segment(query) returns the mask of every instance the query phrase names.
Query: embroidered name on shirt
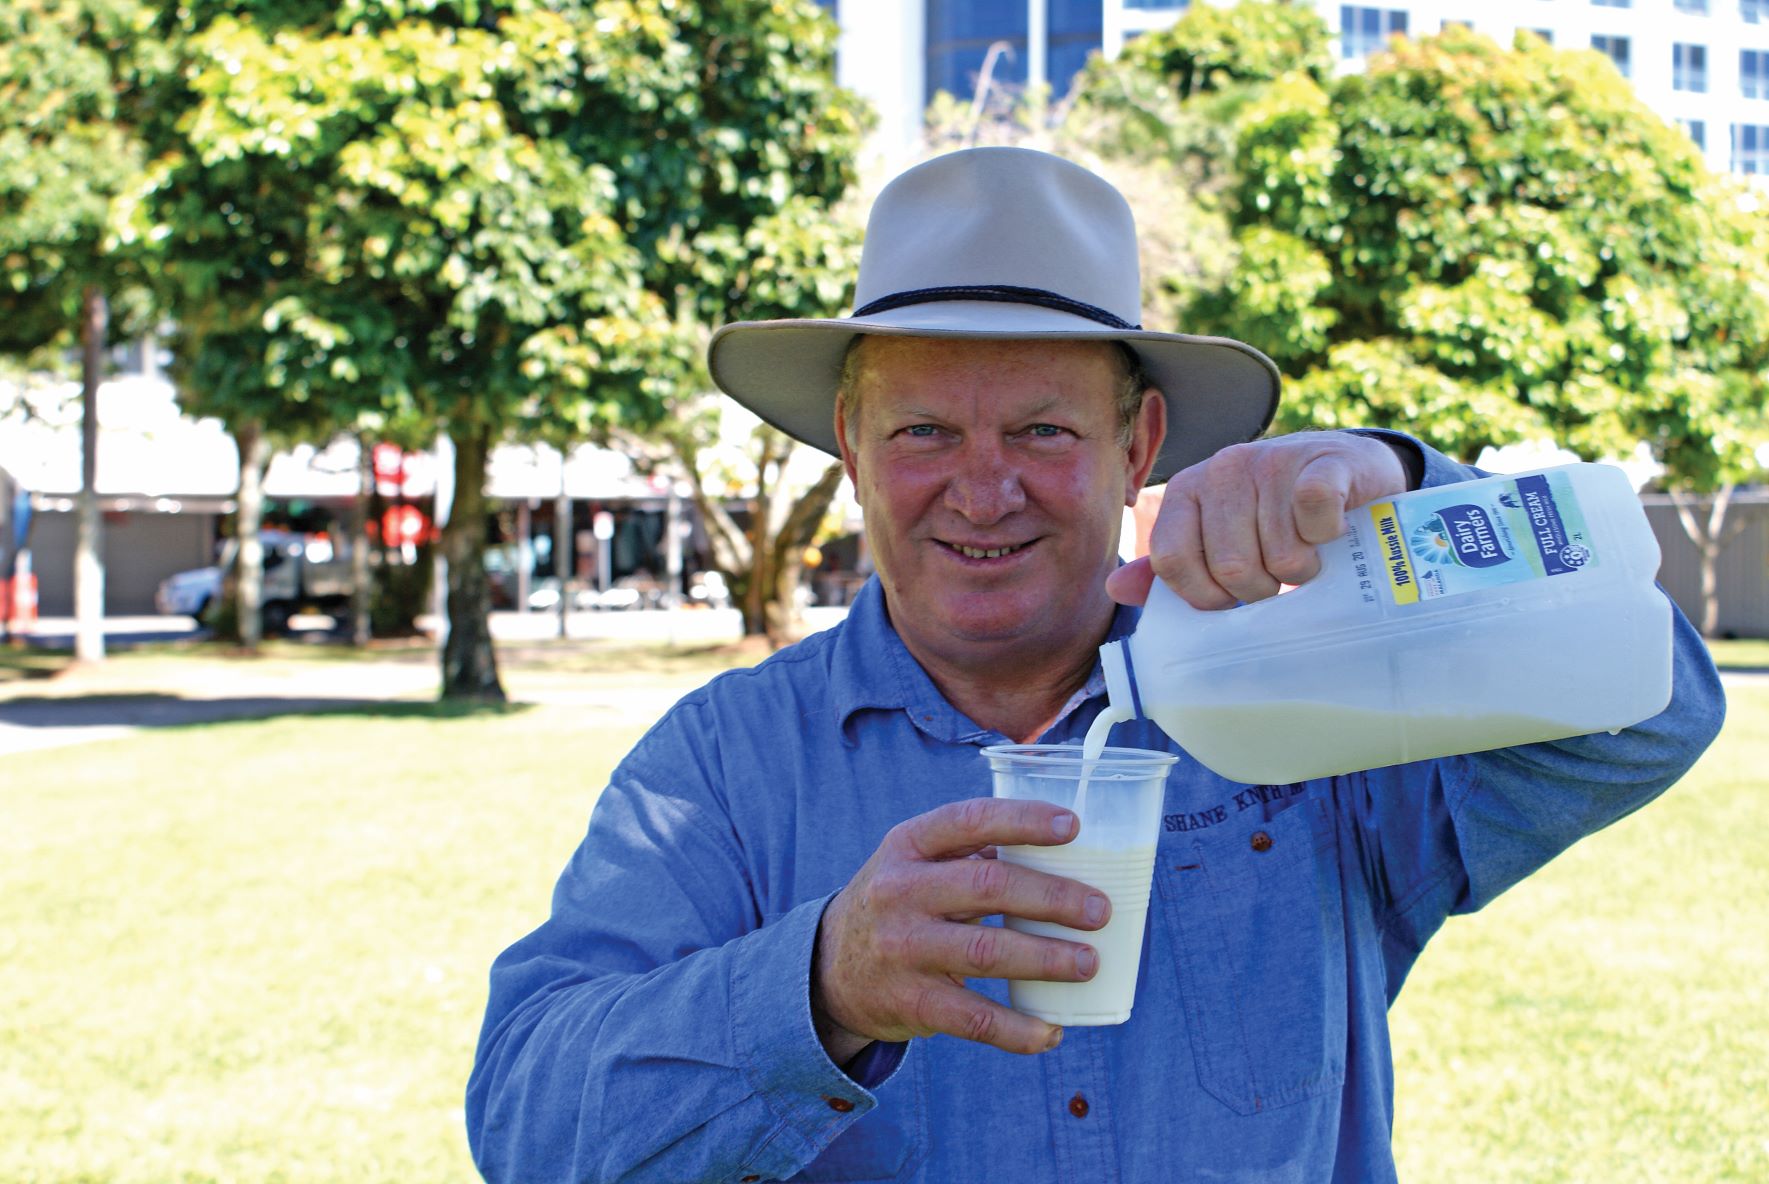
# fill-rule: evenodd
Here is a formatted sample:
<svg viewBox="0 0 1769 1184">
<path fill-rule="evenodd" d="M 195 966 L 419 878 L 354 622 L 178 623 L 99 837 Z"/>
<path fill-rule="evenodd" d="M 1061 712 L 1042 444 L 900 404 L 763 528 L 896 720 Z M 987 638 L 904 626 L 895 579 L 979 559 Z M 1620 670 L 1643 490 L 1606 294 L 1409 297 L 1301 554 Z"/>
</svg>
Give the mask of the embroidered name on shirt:
<svg viewBox="0 0 1769 1184">
<path fill-rule="evenodd" d="M 1299 796 L 1305 788 L 1305 782 L 1285 785 L 1271 785 L 1253 786 L 1233 796 L 1238 812 L 1244 811 L 1255 806 L 1283 800 L 1290 797 Z"/>
<path fill-rule="evenodd" d="M 1163 819 L 1163 829 L 1167 832 L 1183 832 L 1202 829 L 1224 822 L 1228 817 L 1225 804 L 1220 804 L 1202 811 L 1177 813 L 1165 815 Z"/>
</svg>

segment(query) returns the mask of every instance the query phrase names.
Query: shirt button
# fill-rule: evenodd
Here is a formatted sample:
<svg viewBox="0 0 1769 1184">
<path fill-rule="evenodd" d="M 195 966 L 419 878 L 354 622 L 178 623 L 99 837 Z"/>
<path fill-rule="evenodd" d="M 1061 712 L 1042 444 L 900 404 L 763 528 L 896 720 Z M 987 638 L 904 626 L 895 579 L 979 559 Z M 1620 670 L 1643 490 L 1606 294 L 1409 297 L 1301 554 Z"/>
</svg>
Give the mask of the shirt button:
<svg viewBox="0 0 1769 1184">
<path fill-rule="evenodd" d="M 1257 852 L 1265 852 L 1272 847 L 1273 841 L 1269 834 L 1263 831 L 1257 831 L 1252 834 L 1250 842 L 1252 849 Z"/>
<path fill-rule="evenodd" d="M 832 1110 L 841 1113 L 848 1113 L 854 1109 L 854 1102 L 838 1096 L 830 1096 L 825 1098 L 828 1105 Z"/>
<path fill-rule="evenodd" d="M 1068 1104 L 1069 1113 L 1078 1118 L 1084 1118 L 1088 1115 L 1090 1108 L 1088 1103 L 1083 1094 L 1078 1091 L 1070 1100 Z"/>
</svg>

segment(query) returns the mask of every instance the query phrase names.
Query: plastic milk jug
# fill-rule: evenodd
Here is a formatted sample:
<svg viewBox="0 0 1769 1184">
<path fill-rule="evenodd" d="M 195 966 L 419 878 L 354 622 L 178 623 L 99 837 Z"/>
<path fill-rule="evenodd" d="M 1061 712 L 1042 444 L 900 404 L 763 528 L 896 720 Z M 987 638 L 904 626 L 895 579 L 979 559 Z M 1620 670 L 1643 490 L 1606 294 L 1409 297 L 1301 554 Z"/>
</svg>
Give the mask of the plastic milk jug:
<svg viewBox="0 0 1769 1184">
<path fill-rule="evenodd" d="M 1415 760 L 1620 729 L 1663 711 L 1671 692 L 1671 608 L 1654 584 L 1660 550 L 1626 474 L 1609 465 L 1575 464 L 1410 492 L 1348 512 L 1348 532 L 1322 547 L 1319 575 L 1277 596 L 1219 612 L 1194 610 L 1157 579 L 1135 634 L 1100 647 L 1113 716 L 1120 721 L 1146 715 L 1205 766 L 1236 782 L 1282 784 Z"/>
</svg>

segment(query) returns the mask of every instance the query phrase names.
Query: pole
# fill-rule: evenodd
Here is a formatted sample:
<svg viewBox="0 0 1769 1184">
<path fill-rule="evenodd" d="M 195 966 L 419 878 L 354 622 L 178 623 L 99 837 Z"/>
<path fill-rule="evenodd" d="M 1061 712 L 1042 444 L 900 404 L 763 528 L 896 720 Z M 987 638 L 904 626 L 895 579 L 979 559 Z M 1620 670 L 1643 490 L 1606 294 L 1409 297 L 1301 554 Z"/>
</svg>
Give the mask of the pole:
<svg viewBox="0 0 1769 1184">
<path fill-rule="evenodd" d="M 559 584 L 558 621 L 558 635 L 562 640 L 568 636 L 568 622 L 572 597 L 572 579 L 574 572 L 572 506 L 571 498 L 566 490 L 564 474 L 562 466 L 560 491 L 556 499 L 554 520 L 554 565 Z"/>
<path fill-rule="evenodd" d="M 108 307 L 105 297 L 95 285 L 84 291 L 81 330 L 83 355 L 82 416 L 82 474 L 77 509 L 74 581 L 76 626 L 75 631 L 75 658 L 81 662 L 101 662 L 105 656 L 104 615 L 104 572 L 102 560 L 102 517 L 96 483 L 99 416 L 98 399 L 108 325 Z"/>
</svg>

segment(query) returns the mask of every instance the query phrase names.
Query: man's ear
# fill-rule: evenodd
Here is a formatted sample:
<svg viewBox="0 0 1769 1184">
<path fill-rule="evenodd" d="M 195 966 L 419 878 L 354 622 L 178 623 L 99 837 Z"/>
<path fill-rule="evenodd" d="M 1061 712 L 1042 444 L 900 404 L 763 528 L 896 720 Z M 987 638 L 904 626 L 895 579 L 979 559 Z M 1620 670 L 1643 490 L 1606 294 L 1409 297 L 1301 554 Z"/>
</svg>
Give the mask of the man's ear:
<svg viewBox="0 0 1769 1184">
<path fill-rule="evenodd" d="M 854 447 L 848 436 L 847 417 L 839 402 L 834 415 L 834 426 L 838 449 L 849 483 L 858 495 L 860 488 L 857 473 Z"/>
<path fill-rule="evenodd" d="M 1134 506 L 1152 470 L 1165 438 L 1167 427 L 1165 398 L 1157 388 L 1150 387 L 1144 390 L 1142 402 L 1134 422 L 1132 436 L 1127 457 L 1126 506 Z"/>
</svg>

